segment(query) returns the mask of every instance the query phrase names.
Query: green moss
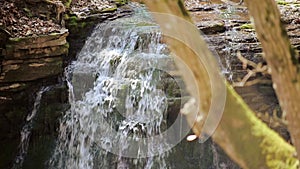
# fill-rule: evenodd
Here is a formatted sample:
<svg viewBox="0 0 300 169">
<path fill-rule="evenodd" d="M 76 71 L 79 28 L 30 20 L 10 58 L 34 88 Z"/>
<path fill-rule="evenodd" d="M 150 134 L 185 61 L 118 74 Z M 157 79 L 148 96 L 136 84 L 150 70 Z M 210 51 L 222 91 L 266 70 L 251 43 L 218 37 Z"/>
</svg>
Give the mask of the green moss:
<svg viewBox="0 0 300 169">
<path fill-rule="evenodd" d="M 81 22 L 79 25 L 80 28 L 83 28 L 87 26 L 87 23 L 85 22 Z"/>
<path fill-rule="evenodd" d="M 117 7 L 112 7 L 110 8 L 106 8 L 101 11 L 102 12 L 112 12 L 117 10 Z"/>
<path fill-rule="evenodd" d="M 81 20 L 76 16 L 65 16 L 67 23 L 68 26 L 73 27 L 76 29 L 79 28 L 83 28 L 87 26 L 88 24 L 88 23 Z"/>
<path fill-rule="evenodd" d="M 299 7 L 300 6 L 299 2 L 288 2 L 284 0 L 276 0 L 277 4 L 280 5 L 293 5 L 291 6 Z"/>
<path fill-rule="evenodd" d="M 69 48 L 69 46 L 70 48 L 69 43 L 65 43 L 63 46 L 67 48 Z"/>
<path fill-rule="evenodd" d="M 277 4 L 282 5 L 288 5 L 289 3 L 283 0 L 277 0 L 277 2 L 276 0 Z"/>
<path fill-rule="evenodd" d="M 59 35 L 61 33 L 54 32 L 49 34 L 51 36 Z"/>
<path fill-rule="evenodd" d="M 30 9 L 26 8 L 23 8 L 23 9 L 26 13 L 28 17 L 32 17 L 33 15 Z"/>
<path fill-rule="evenodd" d="M 138 23 L 134 26 L 139 26 L 137 27 L 142 26 L 155 26 L 155 24 L 147 22 L 140 22 Z"/>
<path fill-rule="evenodd" d="M 64 14 L 63 17 L 64 20 L 67 20 L 71 17 L 67 14 Z"/>
<path fill-rule="evenodd" d="M 242 99 L 234 90 L 234 89 L 227 84 L 227 89 L 229 89 L 227 93 L 227 104 L 229 103 L 231 105 L 226 105 L 225 110 L 221 124 L 224 129 L 231 132 L 226 133 L 230 139 L 230 141 L 235 147 L 236 152 L 244 161 L 249 168 L 255 168 L 284 169 L 297 169 L 299 162 L 294 155 L 296 152 L 295 148 L 289 144 L 283 139 L 274 131 L 270 129 L 267 125 L 257 118 L 248 106 L 244 103 Z M 238 110 L 241 113 L 232 113 Z M 229 123 L 225 125 L 224 123 Z"/>
<path fill-rule="evenodd" d="M 68 42 L 63 45 L 65 48 L 65 52 L 64 52 L 67 56 L 69 53 L 69 48 L 70 46 Z"/>
<path fill-rule="evenodd" d="M 256 121 L 256 125 L 254 125 L 253 130 L 253 134 L 262 140 L 260 146 L 262 150 L 262 153 L 265 155 L 266 159 L 266 163 L 269 168 L 276 169 L 297 169 L 299 162 L 293 155 L 296 152 L 294 147 L 293 147 L 288 144 L 282 139 L 280 137 L 276 132 L 271 132 L 271 131 L 264 123 Z M 254 123 L 254 121 L 256 119 L 252 119 Z"/>
<path fill-rule="evenodd" d="M 68 18 L 68 24 L 72 26 L 77 26 L 79 19 L 79 18 L 75 16 L 72 16 Z"/>
<path fill-rule="evenodd" d="M 6 50 L 12 50 L 13 48 L 13 46 L 8 44 L 5 45 Z"/>
<path fill-rule="evenodd" d="M 240 26 L 240 29 L 254 29 L 252 24 L 244 24 Z"/>
<path fill-rule="evenodd" d="M 72 2 L 72 0 L 68 0 L 63 4 L 67 7 L 65 8 L 69 8 Z"/>
<path fill-rule="evenodd" d="M 13 42 L 19 42 L 23 39 L 21 38 L 10 38 L 9 40 Z"/>
<path fill-rule="evenodd" d="M 124 5 L 129 1 L 127 0 L 114 0 L 114 2 L 115 2 L 117 6 Z"/>
</svg>

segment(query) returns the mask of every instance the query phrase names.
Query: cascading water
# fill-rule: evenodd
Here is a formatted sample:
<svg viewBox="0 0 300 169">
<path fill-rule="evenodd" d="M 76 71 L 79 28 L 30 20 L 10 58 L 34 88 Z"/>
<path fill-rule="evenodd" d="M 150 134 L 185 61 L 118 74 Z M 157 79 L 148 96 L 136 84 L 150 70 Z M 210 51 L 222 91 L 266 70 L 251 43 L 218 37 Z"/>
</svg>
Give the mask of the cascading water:
<svg viewBox="0 0 300 169">
<path fill-rule="evenodd" d="M 237 80 L 237 73 L 235 60 L 239 51 L 245 47 L 242 46 L 245 46 L 245 42 L 250 43 L 246 41 L 254 39 L 256 44 L 257 42 L 256 36 L 254 32 L 248 32 L 247 34 L 241 35 L 240 26 L 236 27 L 237 23 L 242 23 L 246 24 L 249 23 L 248 19 L 245 19 L 249 16 L 245 12 L 243 7 L 242 9 L 239 5 L 230 3 L 228 4 L 225 3 L 226 5 L 225 9 L 216 9 L 222 19 L 225 23 L 227 29 L 224 33 L 224 37 L 226 46 L 221 51 L 225 53 L 224 57 L 223 70 L 223 74 L 228 78 L 226 79 L 232 82 Z"/>
<path fill-rule="evenodd" d="M 49 87 L 43 87 L 37 92 L 36 97 L 34 103 L 33 110 L 28 114 L 26 118 L 26 122 L 22 129 L 20 133 L 21 135 L 21 140 L 18 148 L 18 152 L 13 165 L 12 169 L 18 169 L 22 168 L 23 164 L 24 161 L 27 154 L 30 138 L 33 127 L 34 120 L 36 116 L 39 109 L 39 108 L 43 93 L 49 90 L 51 88 Z"/>
<path fill-rule="evenodd" d="M 84 47 L 78 55 L 76 60 L 66 69 L 66 77 L 69 90 L 69 100 L 71 107 L 65 114 L 60 123 L 60 130 L 56 148 L 49 162 L 49 168 L 87 169 L 92 168 L 168 168 L 166 160 L 168 153 L 164 152 L 172 147 L 164 142 L 166 138 L 162 134 L 167 128 L 167 119 L 168 98 L 162 83 L 162 75 L 167 74 L 160 70 L 175 67 L 165 45 L 160 42 L 162 38 L 157 25 L 152 22 L 149 15 L 142 10 L 136 15 L 107 23 L 99 24 L 87 40 Z"/>
</svg>

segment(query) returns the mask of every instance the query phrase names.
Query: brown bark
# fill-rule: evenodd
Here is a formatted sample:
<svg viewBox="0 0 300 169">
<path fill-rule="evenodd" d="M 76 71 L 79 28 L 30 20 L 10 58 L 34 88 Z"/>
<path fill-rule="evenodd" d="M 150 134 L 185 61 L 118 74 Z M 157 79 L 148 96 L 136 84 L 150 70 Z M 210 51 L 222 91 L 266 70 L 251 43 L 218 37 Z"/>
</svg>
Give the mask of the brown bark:
<svg viewBox="0 0 300 169">
<path fill-rule="evenodd" d="M 280 103 L 281 108 L 287 114 L 288 128 L 292 137 L 292 141 L 295 146 L 298 153 L 298 160 L 300 156 L 300 103 L 299 105 L 300 97 L 300 69 L 299 59 L 296 55 L 295 51 L 291 46 L 287 33 L 280 19 L 280 14 L 275 1 L 273 0 L 245 0 L 249 10 L 250 14 L 253 18 L 256 31 L 259 39 L 262 45 L 266 60 L 272 75 L 273 85 Z"/>
<path fill-rule="evenodd" d="M 153 15 L 158 23 L 159 23 L 167 43 L 175 54 L 175 58 L 177 58 L 177 64 L 183 73 L 184 72 L 182 77 L 187 85 L 188 86 L 188 90 L 192 96 L 196 99 L 199 106 L 199 114 L 195 114 L 196 112 L 185 113 L 187 116 L 188 121 L 190 125 L 194 126 L 193 129 L 196 135 L 202 137 L 201 134 L 205 132 L 205 133 L 210 135 L 217 128 L 210 124 L 216 124 L 220 118 L 217 109 L 222 107 L 222 105 L 218 106 L 211 106 L 211 104 L 216 105 L 216 102 L 220 99 L 225 101 L 225 93 L 212 92 L 211 88 L 219 89 L 226 92 L 224 81 L 220 76 L 220 72 L 218 68 L 218 64 L 215 58 L 211 53 L 205 41 L 199 36 L 199 32 L 192 23 L 188 13 L 185 9 L 182 1 L 173 1 L 167 0 L 162 2 L 158 0 L 146 0 L 145 2 L 153 13 Z M 200 116 L 208 122 L 202 120 L 198 120 Z M 219 104 L 225 104 L 225 102 L 220 102 Z M 174 15 L 179 17 L 175 19 Z M 167 15 L 165 14 L 175 14 L 173 15 Z M 180 64 L 183 60 L 184 64 Z M 184 68 L 185 64 L 188 68 Z M 194 122 L 196 118 L 197 123 Z M 216 83 L 210 83 L 212 82 L 218 82 Z M 195 83 L 197 85 L 191 85 Z M 213 112 L 209 114 L 208 112 Z M 204 125 L 204 128 L 201 127 Z M 217 112 L 217 114 L 213 113 Z M 206 125 L 203 124 L 205 122 Z"/>
<path fill-rule="evenodd" d="M 254 112 L 246 105 L 242 99 L 234 90 L 234 89 L 228 86 L 227 89 L 227 97 L 226 104 L 223 116 L 219 126 L 213 136 L 213 140 L 240 166 L 245 169 L 266 169 L 264 168 L 273 169 L 297 169 L 299 162 L 294 156 L 295 150 L 291 145 L 287 143 L 275 132 L 269 128 L 255 116 Z"/>
</svg>

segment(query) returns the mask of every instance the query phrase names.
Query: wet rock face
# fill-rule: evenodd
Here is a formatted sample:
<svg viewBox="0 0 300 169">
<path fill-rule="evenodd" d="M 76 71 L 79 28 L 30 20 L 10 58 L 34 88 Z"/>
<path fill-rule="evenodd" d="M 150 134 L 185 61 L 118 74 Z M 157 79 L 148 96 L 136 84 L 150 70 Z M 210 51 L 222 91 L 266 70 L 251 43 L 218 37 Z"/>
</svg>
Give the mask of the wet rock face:
<svg viewBox="0 0 300 169">
<path fill-rule="evenodd" d="M 7 161 L 11 161 L 14 157 L 19 141 L 19 132 L 25 120 L 27 114 L 32 110 L 35 94 L 40 86 L 33 83 L 46 85 L 50 83 L 40 79 L 46 79 L 50 77 L 60 75 L 63 71 L 63 61 L 68 62 L 69 59 L 74 59 L 76 54 L 81 48 L 90 31 L 95 23 L 106 20 L 111 20 L 129 14 L 131 11 L 125 8 L 121 9 L 119 8 L 109 12 L 80 19 L 72 16 L 66 20 L 66 25 L 69 29 L 70 35 L 66 32 L 40 37 L 20 38 L 10 39 L 1 35 L 1 24 L 0 27 L 0 43 L 2 43 L 2 37 L 9 43 L 0 44 L 0 132 L 1 133 L 0 142 L 2 152 L 0 158 L 0 169 L 7 165 Z M 264 62 L 261 47 L 255 36 L 254 30 L 243 24 L 250 24 L 245 7 L 227 6 L 223 4 L 214 4 L 206 5 L 191 6 L 190 10 L 198 28 L 204 32 L 211 46 L 216 49 L 221 58 L 226 68 L 233 74 L 228 76 L 230 80 L 236 80 L 243 77 L 247 71 L 242 68 L 242 64 L 236 57 L 237 50 L 241 51 L 243 56 L 255 62 Z M 39 114 L 35 128 L 33 131 L 33 136 L 44 136 L 50 133 L 52 137 L 55 133 L 57 120 L 63 110 L 67 109 L 66 90 L 65 85 L 52 90 L 44 94 L 41 105 Z M 278 104 L 271 85 L 259 85 L 252 88 L 244 88 L 238 91 L 245 94 L 243 96 L 253 109 L 267 112 L 271 112 Z M 287 15 L 284 19 L 285 23 L 290 23 L 287 27 L 292 44 L 300 51 L 299 30 L 299 17 Z M 180 101 L 175 99 L 170 102 L 168 113 L 168 125 L 172 124 L 178 113 L 180 106 Z M 174 97 L 179 95 L 177 87 L 171 87 L 172 83 L 166 82 L 174 80 L 167 77 L 163 83 L 170 84 L 165 89 L 169 95 Z M 207 150 L 207 157 L 211 157 L 211 150 L 204 146 L 202 147 L 206 150 L 194 152 L 193 156 L 196 160 L 191 158 L 190 161 L 197 161 L 198 157 L 206 155 L 199 153 Z M 185 156 L 177 157 L 179 164 L 181 159 L 187 158 Z M 49 80 L 53 83 L 58 83 L 56 78 Z M 259 87 L 266 87 L 262 90 L 255 89 Z M 42 140 L 36 138 L 33 143 Z M 272 95 L 270 100 L 266 95 Z M 265 108 L 266 103 L 271 106 Z M 69 51 L 68 59 L 65 57 Z M 66 39 L 70 44 L 70 49 L 66 40 Z M 32 161 L 36 161 L 33 157 Z M 186 148 L 186 153 L 189 153 Z"/>
<path fill-rule="evenodd" d="M 55 58 L 37 59 L 24 60 L 4 61 L 2 62 L 3 66 L 2 70 L 3 70 L 0 82 L 10 82 L 27 81 L 36 80 L 41 78 L 45 78 L 51 76 L 57 75 L 61 73 L 62 71 L 62 58 L 60 57 L 53 57 Z"/>
<path fill-rule="evenodd" d="M 0 47 L 0 148 L 3 150 L 0 156 L 0 168 L 10 168 L 11 164 L 15 158 L 20 140 L 20 132 L 26 121 L 26 116 L 32 111 L 35 97 L 39 89 L 43 86 L 52 86 L 51 89 L 43 94 L 39 109 L 35 118 L 33 130 L 31 135 L 29 157 L 35 157 L 36 152 L 31 152 L 40 149 L 36 145 L 49 145 L 42 148 L 46 152 L 41 152 L 37 156 L 40 161 L 36 162 L 37 158 L 29 159 L 24 163 L 24 168 L 44 168 L 44 162 L 48 159 L 51 152 L 49 144 L 54 144 L 57 132 L 58 125 L 58 121 L 64 111 L 68 109 L 67 90 L 66 85 L 60 82 L 65 67 L 71 60 L 75 58 L 76 54 L 81 48 L 92 29 L 98 22 L 103 22 L 106 20 L 112 20 L 129 14 L 131 11 L 125 7 L 121 9 L 120 8 L 94 15 L 81 19 L 75 16 L 65 20 L 67 29 L 61 29 L 59 33 L 51 33 L 47 35 L 31 36 L 19 38 L 10 38 L 9 34 L 2 30 L 0 25 L 1 42 Z M 38 164 L 38 167 L 27 167 L 33 164 Z M 59 87 L 52 85 L 60 83 Z"/>
<path fill-rule="evenodd" d="M 203 21 L 198 24 L 197 25 L 198 28 L 205 34 L 214 34 L 220 32 L 224 32 L 226 30 L 225 25 L 223 21 Z"/>
<path fill-rule="evenodd" d="M 45 85 L 50 84 L 57 83 L 57 78 L 51 78 L 63 73 L 63 69 L 62 65 L 63 59 L 68 53 L 68 44 L 66 40 L 68 33 L 69 32 L 65 30 L 60 33 L 58 33 L 36 37 L 16 38 L 10 38 L 4 46 L 2 52 L 2 56 L 0 59 L 0 64 L 1 68 L 0 73 L 0 123 L 1 133 L 10 133 L 9 135 L 1 134 L 0 140 L 5 138 L 14 137 L 19 134 L 20 125 L 23 124 L 25 116 L 30 112 L 33 100 L 35 96 L 35 92 L 40 88 L 41 84 Z"/>
<path fill-rule="evenodd" d="M 100 13 L 93 14 L 85 13 L 84 12 L 84 17 L 81 17 L 81 15 L 72 14 L 68 15 L 65 19 L 66 24 L 66 28 L 68 29 L 70 34 L 68 35 L 67 40 L 70 44 L 69 51 L 67 58 L 64 59 L 64 66 L 68 66 L 66 65 L 72 60 L 76 58 L 76 54 L 80 51 L 84 44 L 86 39 L 91 33 L 93 29 L 97 23 L 106 22 L 112 20 L 132 14 L 132 9 L 127 6 L 120 6 L 122 7 L 114 8 L 110 8 L 113 10 L 107 10 Z"/>
<path fill-rule="evenodd" d="M 225 4 L 217 0 L 213 0 L 214 4 L 209 4 L 205 2 L 195 3 L 197 1 L 191 0 L 187 0 L 186 4 L 194 21 L 198 27 L 205 35 L 205 37 L 211 49 L 215 50 L 219 57 L 222 63 L 224 73 L 228 80 L 233 83 L 242 81 L 243 78 L 247 75 L 249 70 L 254 70 L 250 66 L 244 67 L 242 62 L 238 57 L 237 53 L 240 52 L 241 56 L 257 64 L 267 65 L 267 64 L 263 57 L 263 53 L 261 45 L 256 36 L 254 26 L 250 21 L 247 9 L 244 5 L 239 5 Z M 279 122 L 277 124 L 273 123 L 274 119 L 283 118 L 278 101 L 272 86 L 271 76 L 269 74 L 257 73 L 248 80 L 250 81 L 257 80 L 258 83 L 252 85 L 236 87 L 236 91 L 240 94 L 245 101 L 254 111 L 259 112 L 257 115 L 272 128 L 287 140 L 290 139 L 286 125 L 280 125 L 283 123 Z M 281 19 L 285 26 L 292 45 L 299 53 L 300 45 L 299 36 L 300 38 L 299 16 L 300 18 L 299 2 L 288 2 L 283 1 L 277 2 L 281 15 Z"/>
<path fill-rule="evenodd" d="M 3 51 L 2 67 L 0 77 L 0 83 L 23 82 L 35 80 L 48 77 L 57 75 L 62 72 L 62 62 L 63 58 L 68 52 L 68 44 L 66 40 L 68 33 L 67 31 L 62 31 L 61 33 L 38 37 L 18 38 L 9 39 Z"/>
<path fill-rule="evenodd" d="M 0 99 L 0 148 L 2 153 L 0 155 L 0 168 L 11 168 L 11 164 L 13 163 L 17 153 L 20 142 L 20 132 L 26 121 L 28 114 L 32 112 L 36 96 L 41 86 L 31 82 L 26 84 L 27 86 L 23 87 L 23 89 L 17 89 L 1 92 L 1 95 L 7 96 Z M 58 120 L 64 110 L 68 109 L 66 86 L 62 84 L 63 85 L 50 85 L 50 90 L 44 93 L 41 100 L 39 108 L 33 121 L 33 129 L 31 132 L 30 146 L 34 151 L 38 151 L 39 147 L 37 147 L 38 141 L 42 145 L 54 144 L 54 139 L 56 136 L 56 129 L 58 125 Z M 32 159 L 31 163 L 37 159 L 47 159 L 49 155 L 51 145 L 47 149 L 45 148 L 40 151 L 38 158 Z M 43 168 L 41 163 L 45 161 L 42 160 L 36 163 L 41 165 L 38 167 L 26 167 L 29 168 Z M 41 84 L 49 85 L 49 82 L 40 80 Z M 29 154 L 33 153 L 30 149 Z M 41 143 L 40 140 L 44 140 Z"/>
<path fill-rule="evenodd" d="M 19 142 L 21 129 L 25 122 L 26 117 L 32 110 L 37 91 L 44 85 L 50 85 L 58 83 L 57 78 L 63 71 L 63 59 L 68 53 L 69 46 L 66 40 L 68 34 L 68 30 L 62 30 L 60 33 L 56 33 L 35 37 L 11 38 L 7 39 L 6 43 L 1 46 L 0 68 L 0 143 L 2 151 L 0 158 L 0 168 L 5 168 L 10 165 L 10 164 L 16 155 Z M 63 109 L 66 99 L 53 99 L 54 97 L 58 97 L 63 94 L 63 90 L 53 89 L 52 94 L 45 93 L 48 97 L 46 102 L 47 108 L 43 108 L 45 103 L 41 106 L 41 112 L 42 114 L 38 123 L 36 123 L 36 130 L 31 134 L 36 135 L 42 135 L 41 132 L 55 134 L 55 122 Z"/>
</svg>

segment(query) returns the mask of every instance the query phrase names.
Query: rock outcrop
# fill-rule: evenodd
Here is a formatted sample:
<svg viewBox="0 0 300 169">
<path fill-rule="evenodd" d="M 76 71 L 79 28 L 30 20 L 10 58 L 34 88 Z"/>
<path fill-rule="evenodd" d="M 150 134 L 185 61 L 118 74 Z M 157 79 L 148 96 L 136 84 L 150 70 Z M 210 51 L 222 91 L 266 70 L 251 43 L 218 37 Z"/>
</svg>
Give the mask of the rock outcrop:
<svg viewBox="0 0 300 169">
<path fill-rule="evenodd" d="M 68 44 L 66 38 L 68 34 L 68 30 L 62 30 L 61 33 L 58 33 L 36 37 L 14 38 L 10 38 L 2 51 L 3 57 L 1 63 L 0 84 L 6 83 L 10 84 L 11 83 L 31 81 L 39 79 L 57 75 L 61 73 L 63 68 L 62 65 L 63 58 L 68 54 Z M 1 89 L 7 89 L 6 87 Z"/>
<path fill-rule="evenodd" d="M 69 6 L 63 16 L 63 25 L 53 25 L 56 20 L 53 5 L 49 8 L 44 0 L 41 6 L 35 5 L 27 5 L 26 7 L 20 8 L 27 1 L 13 0 L 5 2 L 0 2 L 0 7 L 5 10 L 2 16 L 0 13 L 0 148 L 2 152 L 0 155 L 0 168 L 10 168 L 17 154 L 18 146 L 20 139 L 20 132 L 23 126 L 26 122 L 26 116 L 33 110 L 36 94 L 43 86 L 50 86 L 50 90 L 43 94 L 37 116 L 34 120 L 34 128 L 31 134 L 31 143 L 36 144 L 41 140 L 45 140 L 41 144 L 50 144 L 54 143 L 59 118 L 68 107 L 67 92 L 66 86 L 61 79 L 63 78 L 64 67 L 74 58 L 83 45 L 86 38 L 97 23 L 115 19 L 130 14 L 129 8 L 118 6 L 123 4 L 117 3 L 118 8 L 111 9 L 103 12 L 99 11 L 82 19 L 72 12 Z M 27 167 L 32 164 L 24 164 L 24 168 L 41 168 L 45 165 L 41 159 L 37 166 Z M 47 160 L 49 153 L 44 153 L 43 157 L 37 157 Z M 32 30 L 41 30 L 41 33 L 30 31 Z M 9 31 L 21 28 L 13 33 Z M 31 1 L 31 3 L 39 3 L 39 1 Z M 23 18 L 17 21 L 15 18 L 19 18 Z M 35 150 L 33 145 L 30 149 Z M 6 12 L 10 15 L 5 16 Z M 30 154 L 35 152 L 29 151 Z"/>
</svg>

